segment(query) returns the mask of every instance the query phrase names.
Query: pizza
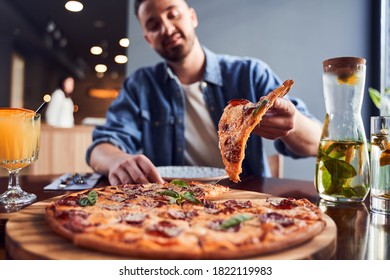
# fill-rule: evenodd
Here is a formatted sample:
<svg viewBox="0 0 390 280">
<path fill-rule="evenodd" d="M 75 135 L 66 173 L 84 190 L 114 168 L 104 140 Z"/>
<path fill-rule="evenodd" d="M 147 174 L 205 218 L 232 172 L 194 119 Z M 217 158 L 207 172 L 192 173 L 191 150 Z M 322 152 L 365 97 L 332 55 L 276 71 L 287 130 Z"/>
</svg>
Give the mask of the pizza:
<svg viewBox="0 0 390 280">
<path fill-rule="evenodd" d="M 238 183 L 241 180 L 239 176 L 242 171 L 242 163 L 245 156 L 245 148 L 248 139 L 255 126 L 259 124 L 266 112 L 271 108 L 278 97 L 282 97 L 287 94 L 293 84 L 293 80 L 286 80 L 283 84 L 265 96 L 261 98 L 259 102 L 253 103 L 245 99 L 232 99 L 225 108 L 218 125 L 218 130 L 219 146 L 225 168 L 231 181 Z"/>
<path fill-rule="evenodd" d="M 220 199 L 231 191 L 228 187 L 217 184 L 209 184 L 192 181 L 174 180 L 168 183 L 129 184 L 109 186 L 74 192 L 55 199 L 46 208 L 46 219 L 50 228 L 56 233 L 70 240 L 77 246 L 136 258 L 157 259 L 231 259 L 255 256 L 288 248 L 311 239 L 322 231 L 326 224 L 324 216 L 317 206 L 305 199 L 295 199 L 269 198 L 249 200 L 241 199 Z"/>
</svg>

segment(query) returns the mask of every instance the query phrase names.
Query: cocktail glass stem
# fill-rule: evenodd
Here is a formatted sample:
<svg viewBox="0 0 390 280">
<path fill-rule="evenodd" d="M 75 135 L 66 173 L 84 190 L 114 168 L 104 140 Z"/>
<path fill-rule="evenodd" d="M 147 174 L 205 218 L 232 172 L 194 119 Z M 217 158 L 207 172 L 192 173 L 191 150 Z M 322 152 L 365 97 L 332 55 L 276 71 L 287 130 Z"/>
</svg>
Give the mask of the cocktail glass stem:
<svg viewBox="0 0 390 280">
<path fill-rule="evenodd" d="M 7 191 L 0 195 L 0 203 L 5 203 L 9 204 L 22 205 L 29 204 L 36 200 L 36 195 L 34 194 L 28 193 L 22 190 L 19 183 L 19 172 L 20 168 L 15 170 L 8 170 L 9 174 L 9 180 L 8 187 Z"/>
<path fill-rule="evenodd" d="M 8 190 L 8 191 L 17 193 L 18 192 L 22 191 L 19 184 L 19 170 L 9 170 Z"/>
</svg>

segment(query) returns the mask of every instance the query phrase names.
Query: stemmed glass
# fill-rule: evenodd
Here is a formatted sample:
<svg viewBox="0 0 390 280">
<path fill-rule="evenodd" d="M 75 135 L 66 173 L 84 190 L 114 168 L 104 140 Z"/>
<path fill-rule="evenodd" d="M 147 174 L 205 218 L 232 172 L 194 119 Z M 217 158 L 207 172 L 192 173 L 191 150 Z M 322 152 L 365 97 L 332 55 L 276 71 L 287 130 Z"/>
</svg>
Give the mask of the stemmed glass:
<svg viewBox="0 0 390 280">
<path fill-rule="evenodd" d="M 41 116 L 30 110 L 18 108 L 0 108 L 0 166 L 8 170 L 9 174 L 9 179 L 8 188 L 4 193 L 0 195 L 0 204 L 6 207 L 25 205 L 30 204 L 36 200 L 36 194 L 24 192 L 19 184 L 19 171 L 23 168 L 29 165 L 38 159 L 39 148 L 40 144 L 40 138 Z"/>
</svg>

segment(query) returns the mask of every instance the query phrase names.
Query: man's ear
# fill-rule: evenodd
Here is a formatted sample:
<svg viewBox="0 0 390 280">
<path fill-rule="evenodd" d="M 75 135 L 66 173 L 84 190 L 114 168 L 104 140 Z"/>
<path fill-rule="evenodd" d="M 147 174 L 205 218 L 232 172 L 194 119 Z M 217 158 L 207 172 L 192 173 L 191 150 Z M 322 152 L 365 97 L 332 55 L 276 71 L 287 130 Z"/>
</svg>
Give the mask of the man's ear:
<svg viewBox="0 0 390 280">
<path fill-rule="evenodd" d="M 196 12 L 194 8 L 190 8 L 190 15 L 192 24 L 195 29 L 198 25 L 198 20 Z"/>
</svg>

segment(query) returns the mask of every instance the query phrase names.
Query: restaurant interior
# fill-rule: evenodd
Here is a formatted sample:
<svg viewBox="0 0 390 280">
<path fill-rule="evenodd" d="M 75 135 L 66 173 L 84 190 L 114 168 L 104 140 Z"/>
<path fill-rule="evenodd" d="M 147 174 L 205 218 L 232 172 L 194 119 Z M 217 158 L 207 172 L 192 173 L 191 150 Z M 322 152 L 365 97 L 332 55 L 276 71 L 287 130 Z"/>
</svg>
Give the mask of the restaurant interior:
<svg viewBox="0 0 390 280">
<path fill-rule="evenodd" d="M 0 107 L 22 107 L 35 110 L 42 102 L 45 95 L 49 95 L 56 89 L 58 81 L 63 75 L 69 75 L 75 78 L 75 88 L 72 96 L 74 107 L 75 128 L 65 129 L 47 126 L 43 117 L 42 136 L 42 146 L 47 147 L 40 152 L 41 163 L 46 166 L 32 165 L 26 172 L 30 174 L 45 174 L 67 172 L 85 172 L 90 170 L 84 161 L 85 149 L 91 142 L 92 126 L 104 122 L 105 112 L 109 105 L 118 94 L 124 79 L 126 68 L 126 61 L 115 62 L 116 57 L 127 59 L 128 42 L 120 44 L 121 39 L 127 40 L 127 16 L 128 4 L 126 0 L 106 1 L 83 1 L 83 9 L 79 12 L 72 12 L 65 8 L 66 1 L 35 0 L 31 1 L 16 1 L 0 0 L 0 59 L 2 66 Z M 105 72 L 95 70 L 97 64 L 108 68 Z M 93 47 L 97 48 L 97 54 L 92 53 Z M 59 147 L 66 147 L 65 151 Z"/>
<path fill-rule="evenodd" d="M 58 78 L 68 74 L 75 78 L 75 89 L 73 94 L 75 126 L 71 128 L 50 127 L 42 118 L 40 159 L 22 170 L 25 184 L 37 187 L 64 174 L 93 173 L 85 161 L 85 151 L 92 141 L 92 131 L 96 125 L 104 124 L 106 111 L 118 94 L 125 79 L 139 67 L 152 65 L 162 60 L 145 41 L 133 9 L 133 0 L 81 0 L 83 7 L 81 11 L 70 11 L 65 8 L 66 0 L 0 0 L 0 107 L 21 107 L 34 110 L 41 105 L 45 97 L 55 90 Z M 196 30 L 202 44 L 217 53 L 258 58 L 269 64 L 282 80 L 293 79 L 295 83 L 290 94 L 303 99 L 313 116 L 323 123 L 326 113 L 324 99 L 322 75 L 322 62 L 328 58 L 345 56 L 362 57 L 366 59 L 367 68 L 363 104 L 361 112 L 365 133 L 369 137 L 370 117 L 383 114 L 370 97 L 369 88 L 377 89 L 383 93 L 390 85 L 390 23 L 382 19 L 390 17 L 390 1 L 384 0 L 277 0 L 212 0 L 206 1 L 188 0 L 189 5 L 195 8 L 200 23 Z M 299 257 L 290 255 L 289 258 L 328 258 L 331 254 L 333 259 L 390 259 L 389 218 L 370 218 L 368 202 L 354 205 L 330 206 L 321 202 L 313 185 L 317 158 L 294 159 L 286 157 L 279 158 L 280 178 L 250 179 L 235 185 L 244 190 L 268 193 L 282 197 L 306 197 L 333 219 L 332 229 L 327 228 L 329 246 L 321 245 L 321 250 L 305 256 L 302 250 L 296 250 Z M 19 246 L 9 247 L 10 255 L 5 248 L 5 224 L 9 217 L 4 214 L 0 224 L 0 258 L 40 258 L 28 249 L 19 255 Z M 268 156 L 277 153 L 272 141 L 265 141 Z M 41 201 L 55 196 L 40 189 L 38 195 Z M 0 172 L 0 178 L 5 183 L 8 173 L 2 168 Z M 78 250 L 72 257 L 78 258 Z M 63 189 L 56 194 L 65 194 Z M 47 252 L 50 259 L 53 252 Z M 85 257 L 95 258 L 93 254 Z"/>
</svg>

